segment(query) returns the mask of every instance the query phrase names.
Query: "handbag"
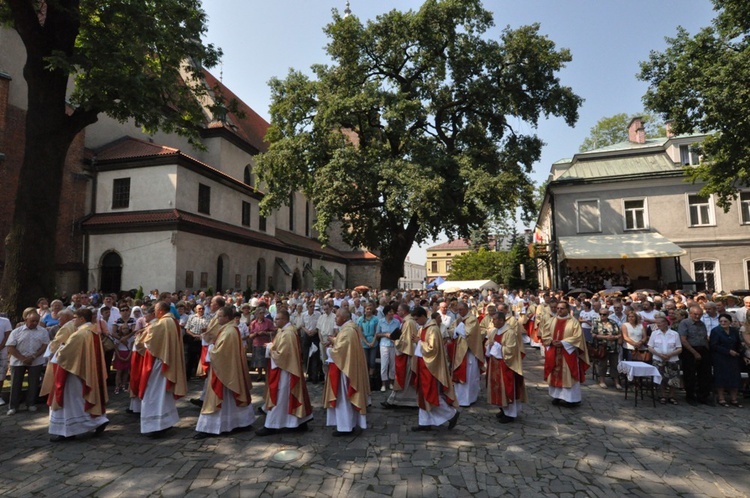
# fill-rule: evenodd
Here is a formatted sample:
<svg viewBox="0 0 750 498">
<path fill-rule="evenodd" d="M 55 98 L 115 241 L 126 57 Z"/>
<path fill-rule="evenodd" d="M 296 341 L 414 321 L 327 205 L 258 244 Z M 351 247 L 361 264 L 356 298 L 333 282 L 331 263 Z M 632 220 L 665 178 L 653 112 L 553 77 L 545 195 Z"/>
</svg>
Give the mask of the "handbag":
<svg viewBox="0 0 750 498">
<path fill-rule="evenodd" d="M 602 341 L 595 341 L 588 345 L 588 354 L 590 359 L 601 359 L 606 358 L 607 354 L 606 344 Z"/>
<path fill-rule="evenodd" d="M 102 335 L 101 340 L 102 346 L 104 351 L 106 352 L 110 352 L 116 350 L 116 346 L 113 340 L 110 336 L 106 335 Z"/>
<path fill-rule="evenodd" d="M 636 349 L 631 352 L 631 361 L 639 361 L 648 363 L 652 361 L 652 356 L 651 352 L 645 349 L 639 350 Z"/>
</svg>

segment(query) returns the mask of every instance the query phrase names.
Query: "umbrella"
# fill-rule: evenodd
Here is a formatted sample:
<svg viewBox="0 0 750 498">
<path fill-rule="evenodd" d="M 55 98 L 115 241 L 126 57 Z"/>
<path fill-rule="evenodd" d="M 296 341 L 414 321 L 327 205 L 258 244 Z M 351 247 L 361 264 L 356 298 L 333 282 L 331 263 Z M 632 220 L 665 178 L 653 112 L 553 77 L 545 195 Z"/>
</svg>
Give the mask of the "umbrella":
<svg viewBox="0 0 750 498">
<path fill-rule="evenodd" d="M 659 292 L 653 289 L 643 288 L 645 289 L 640 289 L 633 291 L 636 293 L 640 293 L 651 294 L 655 295 Z"/>
<path fill-rule="evenodd" d="M 598 293 L 603 296 L 618 296 L 622 294 L 621 290 L 618 289 L 624 289 L 621 287 L 612 287 L 612 288 L 599 291 Z"/>
<path fill-rule="evenodd" d="M 366 292 L 370 290 L 371 289 L 367 286 L 365 285 L 361 285 L 356 287 L 352 290 L 354 290 L 358 292 Z"/>
<path fill-rule="evenodd" d="M 750 295 L 750 290 L 746 289 L 738 289 L 736 290 L 732 290 L 731 293 L 733 295 L 742 297 Z"/>
<path fill-rule="evenodd" d="M 443 292 L 446 293 L 453 293 L 460 292 L 461 289 L 459 287 L 455 286 L 453 286 L 443 289 Z"/>
<path fill-rule="evenodd" d="M 595 293 L 590 290 L 585 288 L 576 288 L 571 290 L 566 293 L 566 296 L 576 296 L 576 297 L 581 294 L 586 294 L 590 296 L 594 294 Z"/>
<path fill-rule="evenodd" d="M 441 276 L 439 276 L 425 287 L 430 288 L 436 288 L 440 285 L 445 282 L 445 279 Z"/>
</svg>

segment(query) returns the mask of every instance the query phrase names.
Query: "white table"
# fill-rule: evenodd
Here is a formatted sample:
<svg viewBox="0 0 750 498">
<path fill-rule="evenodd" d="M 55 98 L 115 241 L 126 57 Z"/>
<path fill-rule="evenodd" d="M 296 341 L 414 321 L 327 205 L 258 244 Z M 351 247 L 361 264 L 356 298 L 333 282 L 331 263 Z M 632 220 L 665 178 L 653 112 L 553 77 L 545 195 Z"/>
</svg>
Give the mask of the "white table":
<svg viewBox="0 0 750 498">
<path fill-rule="evenodd" d="M 625 387 L 625 398 L 627 400 L 628 386 L 632 381 L 635 398 L 635 404 L 637 407 L 638 396 L 639 390 L 641 395 L 641 399 L 643 399 L 643 379 L 650 379 L 650 386 L 647 386 L 651 392 L 652 399 L 655 407 L 655 391 L 654 386 L 661 384 L 662 376 L 657 367 L 647 363 L 639 361 L 621 361 L 618 365 L 618 372 L 625 374 L 628 381 Z"/>
</svg>

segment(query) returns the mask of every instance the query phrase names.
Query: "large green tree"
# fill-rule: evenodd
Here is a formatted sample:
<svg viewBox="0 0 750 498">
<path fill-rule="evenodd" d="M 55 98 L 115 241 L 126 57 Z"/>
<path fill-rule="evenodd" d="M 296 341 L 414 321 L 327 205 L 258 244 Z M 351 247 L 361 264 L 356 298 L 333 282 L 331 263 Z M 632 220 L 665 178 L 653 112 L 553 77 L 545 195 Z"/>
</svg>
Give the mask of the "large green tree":
<svg viewBox="0 0 750 498">
<path fill-rule="evenodd" d="M 162 129 L 196 138 L 205 116 L 197 100 L 209 90 L 202 85 L 200 66 L 210 67 L 218 61 L 219 51 L 200 42 L 206 30 L 206 18 L 198 0 L 2 0 L 0 4 L 0 23 L 10 24 L 19 34 L 27 53 L 23 73 L 28 89 L 24 158 L 19 177 L 11 229 L 5 240 L 6 252 L 0 295 L 2 309 L 16 317 L 20 308 L 34 304 L 39 296 L 53 294 L 55 272 L 55 237 L 60 201 L 60 187 L 66 154 L 75 136 L 104 113 L 122 121 L 132 118 L 148 130 Z M 75 82 L 72 94 L 67 91 L 70 78 Z"/>
<path fill-rule="evenodd" d="M 452 281 L 473 280 L 484 280 L 488 279 L 498 284 L 504 283 L 504 277 L 508 272 L 509 258 L 507 252 L 492 251 L 482 248 L 481 249 L 467 252 L 457 256 L 451 262 L 451 270 L 446 280 Z"/>
<path fill-rule="evenodd" d="M 422 242 L 443 232 L 451 238 L 466 237 L 489 216 L 514 215 L 518 205 L 532 213 L 534 185 L 528 176 L 544 142 L 533 133 L 541 116 L 562 116 L 570 126 L 576 122 L 581 99 L 559 81 L 557 73 L 572 57 L 540 33 L 538 25 L 503 30 L 497 40 L 487 36 L 494 19 L 478 0 L 427 0 L 418 11 L 392 11 L 364 24 L 355 16 L 342 17 L 334 10 L 333 20 L 325 29 L 330 41 L 326 48 L 332 64 L 312 66 L 314 78 L 292 69 L 285 79 L 272 79 L 271 127 L 267 136 L 270 150 L 259 158 L 259 175 L 268 187 L 262 207 L 268 210 L 286 203 L 292 190 L 303 190 L 317 209 L 316 227 L 324 240 L 332 223 L 340 223 L 344 239 L 353 246 L 364 246 L 378 252 L 381 260 L 381 287 L 395 287 L 403 271 L 404 260 L 414 241 Z"/>
<path fill-rule="evenodd" d="M 612 116 L 604 117 L 599 120 L 590 130 L 589 135 L 584 140 L 579 149 L 580 153 L 604 147 L 628 140 L 628 132 L 627 128 L 632 119 L 637 116 L 642 117 L 646 128 L 646 135 L 651 137 L 660 136 L 665 136 L 665 131 L 663 123 L 658 116 L 646 113 L 642 113 L 630 115 L 623 113 L 619 113 Z"/>
<path fill-rule="evenodd" d="M 702 159 L 700 166 L 685 168 L 691 181 L 706 182 L 701 192 L 705 194 L 717 194 L 719 205 L 727 209 L 736 197 L 738 188 L 750 185 L 750 85 L 750 3 L 745 0 L 712 0 L 717 14 L 711 26 L 701 29 L 694 37 L 681 27 L 674 38 L 667 38 L 668 48 L 662 52 L 651 52 L 649 60 L 642 63 L 639 78 L 650 85 L 644 99 L 645 106 L 672 120 L 677 133 L 697 132 L 711 134 L 701 145 Z"/>
</svg>

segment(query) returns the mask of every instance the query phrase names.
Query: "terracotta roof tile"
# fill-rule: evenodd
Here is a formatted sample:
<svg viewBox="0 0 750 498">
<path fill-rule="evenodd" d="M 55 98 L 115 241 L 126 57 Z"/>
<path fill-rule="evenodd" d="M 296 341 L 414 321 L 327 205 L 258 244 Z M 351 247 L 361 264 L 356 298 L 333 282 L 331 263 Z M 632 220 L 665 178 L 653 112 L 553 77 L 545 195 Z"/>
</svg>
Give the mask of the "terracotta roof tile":
<svg viewBox="0 0 750 498">
<path fill-rule="evenodd" d="M 265 141 L 265 136 L 270 126 L 268 122 L 259 115 L 249 106 L 220 81 L 215 78 L 209 71 L 204 70 L 204 76 L 207 84 L 210 89 L 217 88 L 222 97 L 227 101 L 236 100 L 238 109 L 244 114 L 244 118 L 240 118 L 234 113 L 228 111 L 227 116 L 237 128 L 226 126 L 226 128 L 239 136 L 260 151 L 263 152 L 267 151 L 268 145 Z M 222 123 L 213 123 L 210 127 L 222 126 Z"/>
<path fill-rule="evenodd" d="M 180 153 L 179 149 L 153 143 L 127 136 L 125 136 L 100 148 L 96 152 L 96 157 L 98 161 L 129 159 L 169 155 L 176 155 Z"/>
<path fill-rule="evenodd" d="M 470 247 L 469 243 L 467 239 L 458 239 L 433 246 L 427 248 L 427 250 L 439 250 L 452 249 L 456 250 L 469 249 Z"/>
<path fill-rule="evenodd" d="M 329 246 L 324 246 L 314 239 L 302 236 L 289 231 L 281 230 L 277 228 L 275 233 L 277 238 L 285 244 L 294 247 L 342 258 L 343 254 L 337 250 Z"/>
<path fill-rule="evenodd" d="M 369 251 L 349 251 L 341 253 L 346 258 L 350 260 L 370 260 L 375 261 L 379 259 L 377 255 Z"/>
</svg>

